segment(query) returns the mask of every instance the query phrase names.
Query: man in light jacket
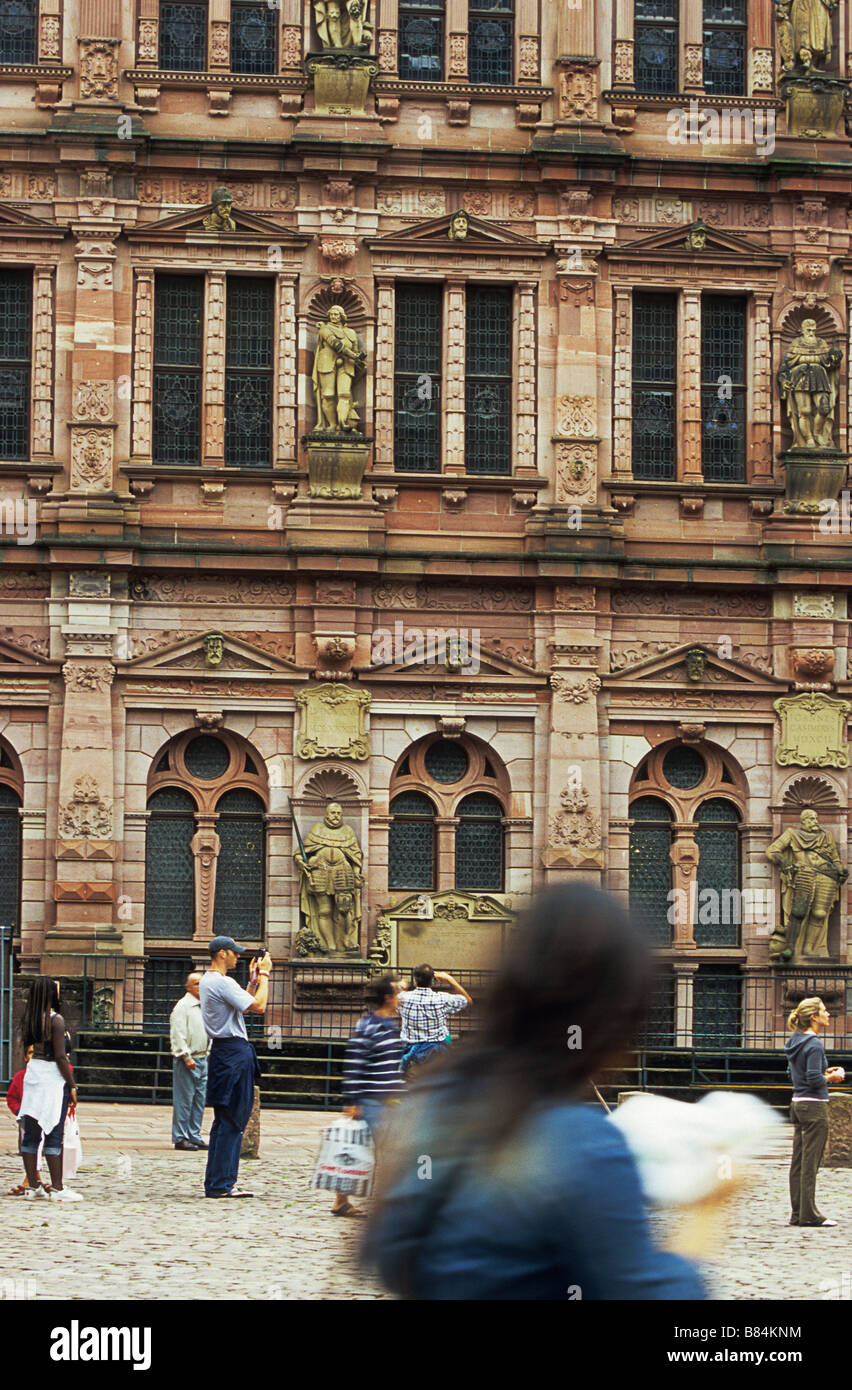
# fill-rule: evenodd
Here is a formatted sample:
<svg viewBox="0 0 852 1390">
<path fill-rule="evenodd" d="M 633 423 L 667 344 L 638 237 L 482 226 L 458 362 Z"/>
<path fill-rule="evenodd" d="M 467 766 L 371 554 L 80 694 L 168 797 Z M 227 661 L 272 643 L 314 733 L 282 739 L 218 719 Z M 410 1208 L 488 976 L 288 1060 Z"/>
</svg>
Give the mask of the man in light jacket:
<svg viewBox="0 0 852 1390">
<path fill-rule="evenodd" d="M 170 1017 L 170 1036 L 173 1059 L 173 1105 L 172 1138 L 175 1150 L 194 1151 L 208 1148 L 200 1133 L 207 1088 L 207 1059 L 211 1044 L 202 1019 L 199 997 L 200 973 L 191 973 L 185 981 L 186 993 L 175 1006 Z"/>
</svg>

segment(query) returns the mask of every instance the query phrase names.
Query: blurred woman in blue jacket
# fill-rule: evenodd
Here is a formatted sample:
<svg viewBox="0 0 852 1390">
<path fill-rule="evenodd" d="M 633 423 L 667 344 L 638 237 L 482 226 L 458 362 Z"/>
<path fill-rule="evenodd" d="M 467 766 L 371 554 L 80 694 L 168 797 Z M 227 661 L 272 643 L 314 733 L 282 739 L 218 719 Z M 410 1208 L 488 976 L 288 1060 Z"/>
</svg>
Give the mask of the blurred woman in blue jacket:
<svg viewBox="0 0 852 1390">
<path fill-rule="evenodd" d="M 652 967 L 646 943 L 614 899 L 587 885 L 558 886 L 533 901 L 501 965 L 478 1040 L 425 1069 L 411 1095 L 397 1110 L 374 1211 L 368 1226 L 364 1255 L 394 1292 L 415 1299 L 647 1300 L 705 1298 L 706 1292 L 694 1265 L 653 1245 L 636 1166 L 622 1136 L 599 1108 L 588 1103 L 590 1078 L 629 1045 L 642 1016 Z"/>
</svg>

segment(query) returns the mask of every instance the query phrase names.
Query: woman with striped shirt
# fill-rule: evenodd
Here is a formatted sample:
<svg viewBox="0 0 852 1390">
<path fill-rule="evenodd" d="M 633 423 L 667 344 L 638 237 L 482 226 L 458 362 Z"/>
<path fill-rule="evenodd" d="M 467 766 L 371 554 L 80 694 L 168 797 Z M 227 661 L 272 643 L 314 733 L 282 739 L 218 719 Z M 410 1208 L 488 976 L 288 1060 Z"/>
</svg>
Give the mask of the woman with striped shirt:
<svg viewBox="0 0 852 1390">
<path fill-rule="evenodd" d="M 402 983 L 389 974 L 380 978 L 369 987 L 366 999 L 372 1011 L 360 1020 L 347 1048 L 344 1066 L 344 1115 L 352 1119 L 364 1119 L 375 1141 L 386 1102 L 403 1092 L 404 1080 L 401 1071 L 401 1059 L 404 1047 L 400 1039 L 400 1022 L 397 1010 L 397 996 Z M 339 1216 L 362 1217 L 363 1213 L 353 1205 L 346 1194 L 336 1193 L 332 1214 Z"/>
</svg>

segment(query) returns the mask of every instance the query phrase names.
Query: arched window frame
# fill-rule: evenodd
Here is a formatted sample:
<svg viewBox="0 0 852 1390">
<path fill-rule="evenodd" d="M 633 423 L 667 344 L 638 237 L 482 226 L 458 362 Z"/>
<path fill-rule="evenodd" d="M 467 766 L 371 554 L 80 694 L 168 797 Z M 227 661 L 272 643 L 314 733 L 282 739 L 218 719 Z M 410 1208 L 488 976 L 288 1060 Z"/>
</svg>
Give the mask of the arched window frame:
<svg viewBox="0 0 852 1390">
<path fill-rule="evenodd" d="M 419 892 L 435 892 L 437 867 L 436 820 L 437 811 L 434 800 L 421 788 L 406 788 L 395 792 L 391 799 L 389 808 L 391 817 L 388 852 L 388 882 L 390 891 Z M 390 882 L 394 871 L 393 857 L 394 851 L 394 825 L 407 823 L 428 824 L 431 838 L 431 875 L 429 884 L 402 883 Z M 415 795 L 423 798 L 430 808 L 431 814 L 418 815 L 410 810 L 395 810 L 401 798 L 407 795 Z"/>
<path fill-rule="evenodd" d="M 9 895 L 15 899 L 14 921 L 6 922 L 0 921 L 0 926 L 12 926 L 13 935 L 19 934 L 21 927 L 23 863 L 22 813 L 24 802 L 24 778 L 19 758 L 12 747 L 4 740 L 0 738 L 0 786 L 8 789 L 17 798 L 17 821 L 14 836 L 16 866 L 16 881 L 14 894 Z M 3 809 L 3 813 L 11 820 L 15 812 L 11 806 Z"/>
</svg>

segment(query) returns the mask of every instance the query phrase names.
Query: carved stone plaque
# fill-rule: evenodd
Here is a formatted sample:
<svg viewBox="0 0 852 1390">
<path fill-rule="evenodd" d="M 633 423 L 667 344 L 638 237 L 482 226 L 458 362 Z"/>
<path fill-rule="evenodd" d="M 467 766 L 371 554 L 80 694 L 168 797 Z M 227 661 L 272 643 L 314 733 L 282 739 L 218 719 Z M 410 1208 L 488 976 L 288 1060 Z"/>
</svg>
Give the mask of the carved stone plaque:
<svg viewBox="0 0 852 1390">
<path fill-rule="evenodd" d="M 355 689 L 340 682 L 329 682 L 297 694 L 296 703 L 300 710 L 300 726 L 297 755 L 304 760 L 331 757 L 348 758 L 361 761 L 368 759 L 369 749 L 365 728 L 365 718 L 372 698 L 368 691 Z"/>
<path fill-rule="evenodd" d="M 773 703 L 781 721 L 781 734 L 776 753 L 776 762 L 781 765 L 811 766 L 845 768 L 849 765 L 849 748 L 845 738 L 845 724 L 852 706 L 849 701 L 834 699 L 821 692 L 810 692 L 793 697 L 783 697 Z"/>
</svg>

